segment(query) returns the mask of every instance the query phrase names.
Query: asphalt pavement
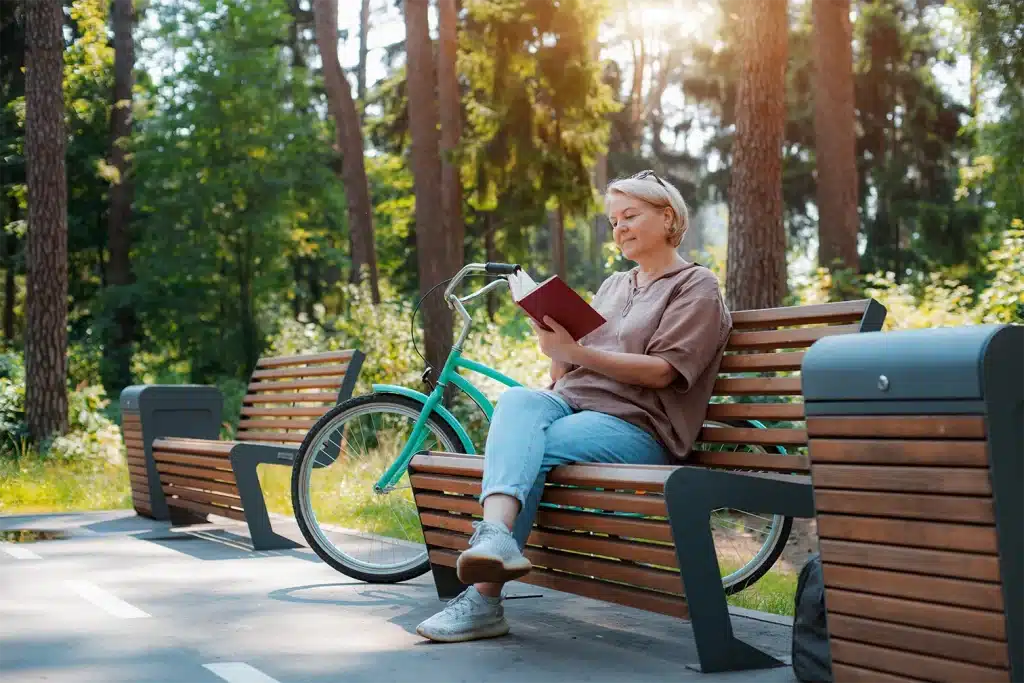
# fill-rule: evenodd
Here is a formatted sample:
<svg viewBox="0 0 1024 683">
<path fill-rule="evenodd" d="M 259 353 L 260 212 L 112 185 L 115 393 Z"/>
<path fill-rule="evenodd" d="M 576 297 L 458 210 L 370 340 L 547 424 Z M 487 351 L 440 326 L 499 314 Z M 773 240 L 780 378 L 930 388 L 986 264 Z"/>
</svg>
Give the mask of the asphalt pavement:
<svg viewBox="0 0 1024 683">
<path fill-rule="evenodd" d="M 130 510 L 92 513 L 0 517 L 0 679 L 6 683 L 237 683 L 488 682 L 592 682 L 674 681 L 790 683 L 796 680 L 789 667 L 728 674 L 702 674 L 692 668 L 698 659 L 688 622 L 522 584 L 512 584 L 506 609 L 513 633 L 503 638 L 452 645 L 427 643 L 415 633 L 415 625 L 442 607 L 428 575 L 397 585 L 372 585 L 350 579 L 325 565 L 308 549 L 258 552 L 251 549 L 243 526 L 227 522 L 173 531 L 167 524 L 137 517 Z M 733 617 L 736 634 L 778 657 L 788 658 L 791 627 L 782 619 L 757 615 Z M 297 531 L 286 518 L 276 518 L 275 529 L 295 538 Z"/>
</svg>

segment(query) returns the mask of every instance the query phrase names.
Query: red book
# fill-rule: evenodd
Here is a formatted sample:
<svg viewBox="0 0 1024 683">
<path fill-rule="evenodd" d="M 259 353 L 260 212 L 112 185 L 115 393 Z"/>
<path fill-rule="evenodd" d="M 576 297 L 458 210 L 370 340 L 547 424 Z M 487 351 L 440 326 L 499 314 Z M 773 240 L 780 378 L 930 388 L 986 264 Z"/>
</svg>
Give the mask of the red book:
<svg viewBox="0 0 1024 683">
<path fill-rule="evenodd" d="M 543 322 L 543 317 L 548 316 L 565 328 L 576 341 L 598 328 L 606 322 L 605 318 L 592 307 L 577 293 L 555 274 L 538 285 L 521 269 L 515 274 L 509 277 L 509 283 L 514 301 L 543 329 L 551 331 Z"/>
</svg>

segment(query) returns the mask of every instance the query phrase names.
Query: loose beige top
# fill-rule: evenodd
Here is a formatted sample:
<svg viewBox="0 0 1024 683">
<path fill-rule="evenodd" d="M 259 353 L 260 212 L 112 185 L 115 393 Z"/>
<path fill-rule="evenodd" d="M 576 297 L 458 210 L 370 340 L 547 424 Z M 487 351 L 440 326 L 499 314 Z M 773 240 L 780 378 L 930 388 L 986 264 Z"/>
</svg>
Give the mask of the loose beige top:
<svg viewBox="0 0 1024 683">
<path fill-rule="evenodd" d="M 636 284 L 637 268 L 613 274 L 604 281 L 591 303 L 607 320 L 604 325 L 580 340 L 581 344 L 595 349 L 657 356 L 669 362 L 679 373 L 677 379 L 663 390 L 626 384 L 588 369 L 576 366 L 550 387 L 575 409 L 598 411 L 618 417 L 645 430 L 663 443 L 674 456 L 682 459 L 689 453 L 704 421 L 718 370 L 732 327 L 731 316 L 722 298 L 717 277 L 707 268 L 688 262 L 679 264 L 643 287 Z"/>
</svg>

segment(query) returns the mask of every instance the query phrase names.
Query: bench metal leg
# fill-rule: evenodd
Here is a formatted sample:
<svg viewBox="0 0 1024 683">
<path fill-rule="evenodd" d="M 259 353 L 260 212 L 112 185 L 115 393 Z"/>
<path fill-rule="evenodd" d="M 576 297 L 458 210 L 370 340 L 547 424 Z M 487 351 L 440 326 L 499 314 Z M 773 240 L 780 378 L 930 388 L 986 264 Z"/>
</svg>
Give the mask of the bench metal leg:
<svg viewBox="0 0 1024 683">
<path fill-rule="evenodd" d="M 754 474 L 686 467 L 681 467 L 670 476 L 665 485 L 666 504 L 698 653 L 701 670 L 707 673 L 777 667 L 785 663 L 738 639 L 733 632 L 710 525 L 711 511 L 723 507 L 741 509 L 749 512 L 779 514 L 796 517 L 814 517 L 812 486 L 806 479 L 781 480 L 778 476 L 765 477 Z"/>
<path fill-rule="evenodd" d="M 296 449 L 292 449 L 286 446 L 274 446 L 258 444 L 238 444 L 231 450 L 230 459 L 253 545 L 254 550 L 274 550 L 298 548 L 300 544 L 274 532 L 271 525 L 263 494 L 258 477 L 257 468 L 258 464 L 270 464 L 290 466 Z"/>
<path fill-rule="evenodd" d="M 455 597 L 469 587 L 458 580 L 456 568 L 437 564 L 431 562 L 431 568 L 439 600 L 449 600 Z"/>
</svg>

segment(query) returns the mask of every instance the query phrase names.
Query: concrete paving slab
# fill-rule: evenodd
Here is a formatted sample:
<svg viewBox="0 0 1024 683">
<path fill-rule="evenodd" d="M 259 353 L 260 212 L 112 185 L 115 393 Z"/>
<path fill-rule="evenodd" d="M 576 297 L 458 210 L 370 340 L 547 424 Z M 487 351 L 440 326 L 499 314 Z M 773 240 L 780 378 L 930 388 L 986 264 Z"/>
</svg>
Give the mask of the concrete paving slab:
<svg viewBox="0 0 1024 683">
<path fill-rule="evenodd" d="M 511 594 L 543 596 L 509 600 L 505 607 L 513 632 L 505 638 L 452 645 L 432 644 L 415 635 L 415 625 L 441 608 L 428 575 L 397 585 L 371 585 L 342 576 L 323 563 L 307 548 L 256 553 L 246 547 L 245 527 L 209 528 L 197 534 L 168 529 L 168 524 L 140 518 L 129 510 L 71 515 L 0 517 L 0 531 L 29 528 L 64 532 L 67 538 L 19 545 L 32 550 L 40 559 L 21 560 L 0 552 L 0 672 L 4 681 L 203 683 L 299 683 L 385 681 L 445 682 L 701 681 L 795 682 L 790 667 L 730 674 L 700 674 L 686 666 L 697 662 L 691 627 L 687 622 L 522 584 L 510 586 Z M 790 625 L 738 616 L 733 619 L 737 635 L 778 657 L 788 657 Z M 128 618 L 114 606 L 121 602 L 147 615 Z"/>
</svg>

